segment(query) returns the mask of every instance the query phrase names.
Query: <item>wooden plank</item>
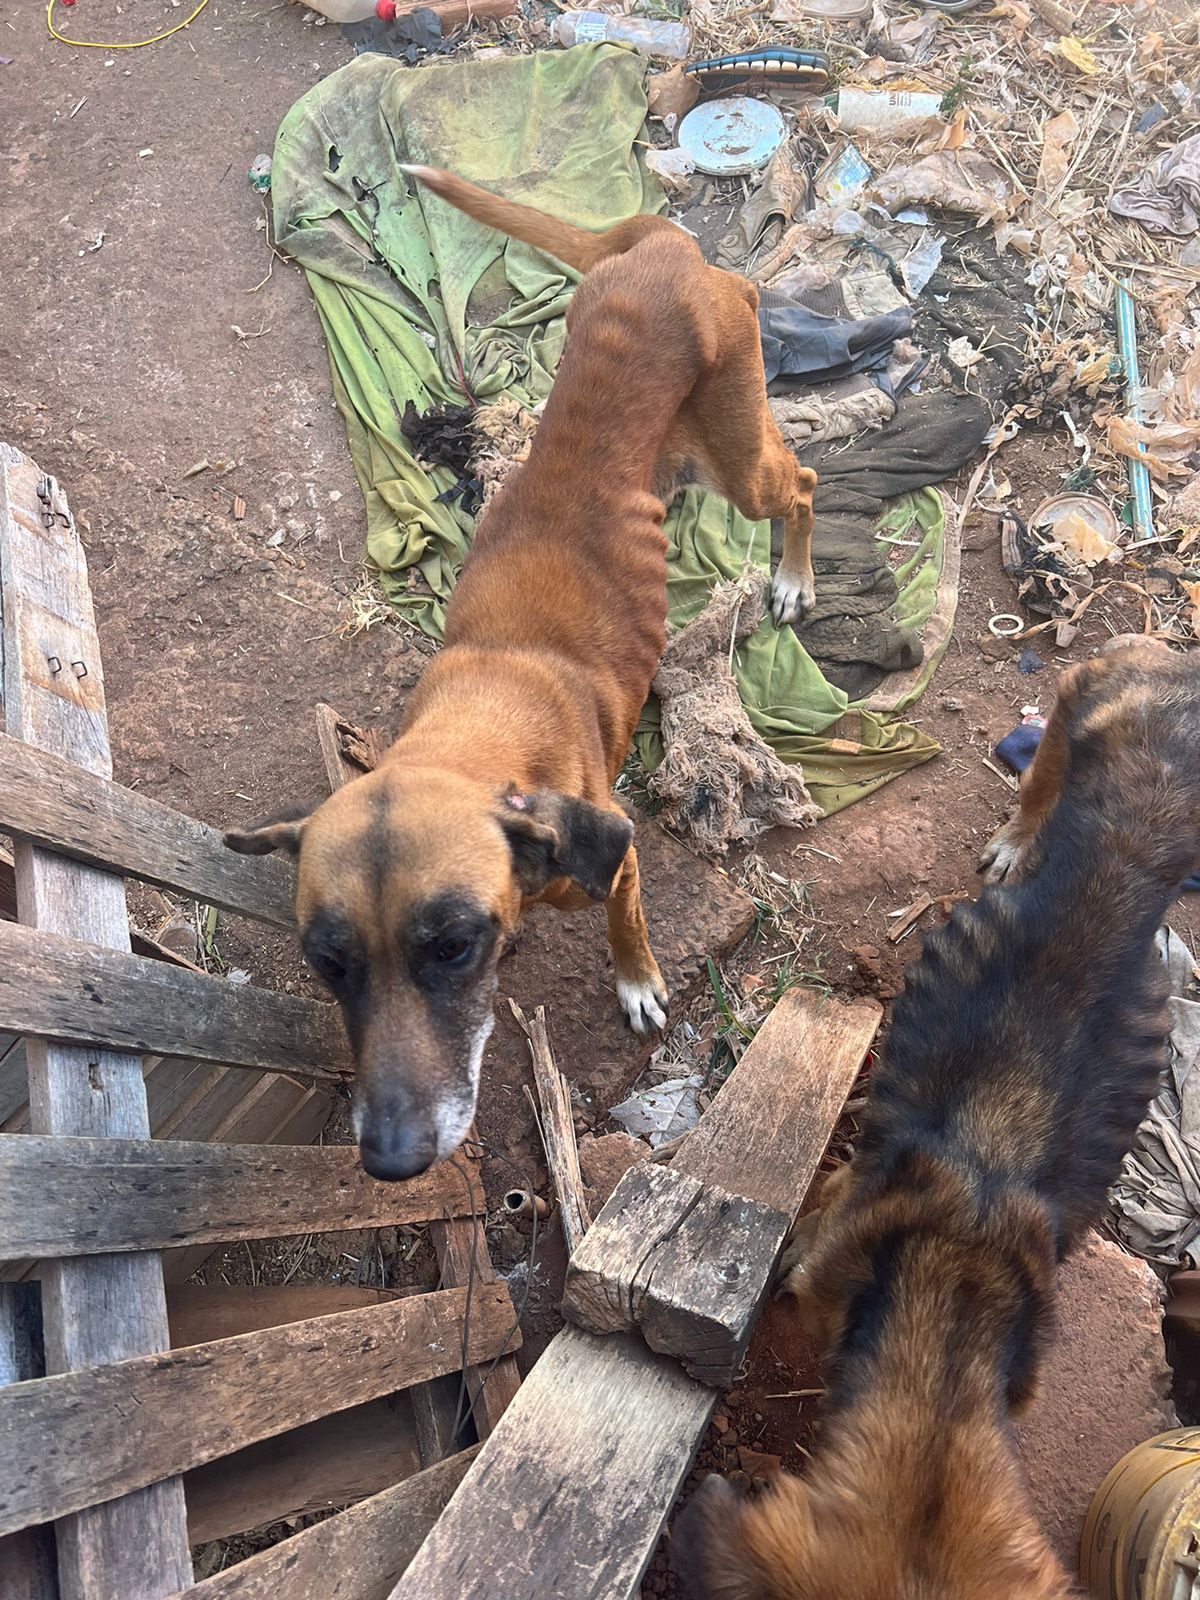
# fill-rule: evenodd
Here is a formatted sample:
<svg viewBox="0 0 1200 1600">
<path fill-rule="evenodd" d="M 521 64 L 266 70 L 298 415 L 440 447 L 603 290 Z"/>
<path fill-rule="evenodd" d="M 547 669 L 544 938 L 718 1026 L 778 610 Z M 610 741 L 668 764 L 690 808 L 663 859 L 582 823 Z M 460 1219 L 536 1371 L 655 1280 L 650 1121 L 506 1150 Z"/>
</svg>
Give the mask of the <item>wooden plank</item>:
<svg viewBox="0 0 1200 1600">
<path fill-rule="evenodd" d="M 569 1263 L 562 1310 L 569 1319 L 597 1333 L 639 1330 L 651 1348 L 677 1357 L 692 1376 L 721 1387 L 734 1383 L 778 1255 L 801 1206 L 878 1025 L 882 1008 L 866 999 L 846 1003 L 796 988 L 783 996 L 700 1122 L 682 1144 L 669 1169 L 645 1163 L 627 1171 Z"/>
<path fill-rule="evenodd" d="M 22 454 L 0 444 L 0 654 L 3 658 L 6 732 L 104 779 L 111 778 L 102 668 L 83 550 L 61 489 Z M 160 1600 L 191 1577 L 182 1484 L 167 1480 L 67 1517 L 56 1529 L 59 1587 L 64 1600 Z M 47 1263 L 42 1277 L 45 1356 L 48 1370 L 57 1373 L 165 1349 L 167 1324 L 161 1264 L 153 1253 Z M 36 1134 L 145 1139 L 149 1129 L 140 1059 L 135 1055 L 66 1047 L 30 1040 L 26 1043 L 31 1126 Z M 20 917 L 47 935 L 70 933 L 97 944 L 128 952 L 129 936 L 124 886 L 120 879 L 21 842 L 13 852 Z"/>
<path fill-rule="evenodd" d="M 235 1118 L 251 1097 L 256 1101 L 270 1084 L 274 1075 L 240 1068 L 219 1069 L 179 1110 L 171 1120 L 168 1137 L 173 1140 L 216 1142 L 225 1138 L 221 1130 Z"/>
<path fill-rule="evenodd" d="M 0 1060 L 0 1130 L 27 1108 L 28 1100 L 28 1078 L 24 1043 L 17 1035 L 5 1035 L 8 1044 Z"/>
<path fill-rule="evenodd" d="M 883 1006 L 865 997 L 846 1002 L 801 988 L 786 991 L 706 1113 L 672 1160 L 671 1168 L 784 1212 L 798 1213 L 827 1146 L 829 1137 L 878 1029 Z"/>
<path fill-rule="evenodd" d="M 39 1137 L 31 1134 L 0 1136 L 0 1259 L 59 1257 L 156 1249 L 187 1244 L 294 1236 L 304 1233 L 405 1225 L 460 1213 L 471 1202 L 450 1161 L 402 1184 L 377 1181 L 363 1172 L 355 1146 L 323 1147 L 220 1145 L 197 1142 Z"/>
<path fill-rule="evenodd" d="M 32 1379 L 43 1373 L 40 1289 L 36 1284 L 0 1284 L 0 1386 Z M 54 1529 L 41 1525 L 0 1537 L 0 1595 L 6 1600 L 58 1600 Z"/>
<path fill-rule="evenodd" d="M 178 969 L 128 953 L 14 923 L 0 922 L 0 1026 L 25 1035 L 63 1043 L 107 1047 L 136 1054 L 181 1055 L 222 1064 L 287 1072 L 336 1083 L 353 1066 L 337 1007 Z M 60 868 L 78 873 L 92 870 L 59 862 Z M 136 1081 L 144 1101 L 139 1067 Z"/>
<path fill-rule="evenodd" d="M 448 1453 L 443 1447 L 426 1462 L 412 1406 L 416 1396 L 444 1385 L 455 1394 L 460 1380 L 456 1373 L 420 1384 L 405 1392 L 351 1408 L 237 1452 L 186 1474 L 185 1483 L 190 1537 L 194 1545 L 259 1528 L 287 1517 L 343 1505 L 392 1485 Z M 172 1346 L 198 1344 L 356 1307 L 388 1304 L 399 1298 L 395 1292 L 341 1284 L 292 1284 L 253 1287 L 190 1284 L 167 1289 Z"/>
<path fill-rule="evenodd" d="M 644 1162 L 626 1171 L 577 1254 L 563 1311 L 571 1320 L 600 1334 L 637 1329 L 651 1349 L 676 1356 L 693 1378 L 720 1387 L 734 1383 L 779 1252 L 795 1218 L 661 1166 Z"/>
<path fill-rule="evenodd" d="M 559 1212 L 568 1258 L 577 1250 L 592 1223 L 584 1194 L 569 1089 L 553 1058 L 548 1037 L 544 1007 L 539 1006 L 530 1021 L 516 1001 L 509 999 L 510 1008 L 527 1039 L 540 1112 L 537 1119 Z"/>
<path fill-rule="evenodd" d="M 392 1594 L 394 1600 L 632 1600 L 715 1404 L 716 1392 L 690 1380 L 671 1359 L 650 1353 L 639 1339 L 625 1334 L 604 1338 L 569 1327 L 557 1335 L 530 1373 Z"/>
<path fill-rule="evenodd" d="M 335 1510 L 413 1476 L 422 1466 L 408 1391 L 362 1404 L 253 1445 L 198 1468 L 184 1476 L 192 1545 L 253 1531 L 309 1512 Z"/>
<path fill-rule="evenodd" d="M 314 1600 L 384 1600 L 457 1488 L 478 1450 L 472 1449 L 460 1453 L 375 1496 L 280 1543 L 186 1590 L 187 1600 Z"/>
<path fill-rule="evenodd" d="M 201 1345 L 0 1388 L 0 1457 L 7 1465 L 0 1492 L 0 1534 L 58 1517 L 183 1472 L 245 1446 L 459 1367 L 463 1357 L 466 1291 L 455 1289 L 411 1296 L 383 1306 L 348 1311 Z M 512 1304 L 506 1288 L 499 1283 L 476 1286 L 465 1341 L 468 1361 L 485 1361 L 498 1351 L 512 1324 Z"/>
<path fill-rule="evenodd" d="M 470 1408 L 459 1403 L 463 1400 L 463 1374 L 452 1374 L 414 1387 L 410 1392 L 416 1445 L 421 1466 L 430 1466 L 456 1452 L 460 1441 L 456 1436 L 470 1421 Z"/>
<path fill-rule="evenodd" d="M 429 1233 L 439 1264 L 442 1284 L 465 1287 L 472 1278 L 475 1288 L 496 1281 L 481 1220 L 472 1216 L 454 1220 L 430 1222 Z M 485 1369 L 472 1366 L 465 1371 L 476 1431 L 480 1439 L 486 1439 L 497 1425 L 520 1386 L 520 1371 L 513 1351 L 522 1343 L 514 1320 L 514 1334 L 502 1358 Z M 481 1213 L 485 1209 L 481 1188 L 478 1192 Z"/>
<path fill-rule="evenodd" d="M 328 704 L 318 703 L 315 709 L 319 743 L 331 792 L 374 768 L 378 763 L 380 751 L 374 731 L 359 729 L 340 716 Z"/>
<path fill-rule="evenodd" d="M 248 857 L 226 849 L 218 830 L 5 733 L 0 735 L 0 830 L 77 860 L 193 897 L 201 902 L 281 926 L 294 926 L 295 873 L 291 863 L 274 856 Z"/>
<path fill-rule="evenodd" d="M 131 927 L 129 933 L 131 947 L 134 953 L 146 956 L 195 971 L 201 969 L 186 957 Z M 0 920 L 16 920 L 15 866 L 12 855 L 0 845 Z M 20 748 L 29 748 L 21 744 Z"/>
<path fill-rule="evenodd" d="M 351 1309 L 391 1303 L 402 1297 L 395 1292 L 346 1284 L 305 1283 L 276 1285 L 184 1284 L 167 1288 L 167 1304 L 172 1348 L 203 1343 Z"/>
</svg>

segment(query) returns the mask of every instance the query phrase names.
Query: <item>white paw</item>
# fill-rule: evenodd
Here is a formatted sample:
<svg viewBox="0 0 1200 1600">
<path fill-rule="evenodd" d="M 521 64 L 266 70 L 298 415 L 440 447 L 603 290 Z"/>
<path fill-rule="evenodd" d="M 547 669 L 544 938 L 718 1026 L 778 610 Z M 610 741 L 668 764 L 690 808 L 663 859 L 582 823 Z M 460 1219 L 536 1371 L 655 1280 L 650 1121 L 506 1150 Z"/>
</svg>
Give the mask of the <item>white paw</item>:
<svg viewBox="0 0 1200 1600">
<path fill-rule="evenodd" d="M 771 585 L 771 611 L 776 626 L 780 627 L 797 622 L 812 608 L 815 602 L 815 592 L 812 579 L 794 576 L 781 570 L 776 572 Z"/>
<path fill-rule="evenodd" d="M 667 995 L 660 983 L 652 980 L 630 980 L 617 978 L 618 1000 L 632 1028 L 639 1034 L 645 1035 L 654 1028 L 663 1029 L 666 1024 Z"/>
</svg>

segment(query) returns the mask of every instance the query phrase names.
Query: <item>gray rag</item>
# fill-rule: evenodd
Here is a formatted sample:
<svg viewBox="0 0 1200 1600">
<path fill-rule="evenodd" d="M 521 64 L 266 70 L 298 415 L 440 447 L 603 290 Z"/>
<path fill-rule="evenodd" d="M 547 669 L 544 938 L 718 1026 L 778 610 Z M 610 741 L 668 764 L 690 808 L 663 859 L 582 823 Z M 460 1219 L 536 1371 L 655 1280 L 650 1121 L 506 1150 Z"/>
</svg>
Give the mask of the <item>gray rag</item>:
<svg viewBox="0 0 1200 1600">
<path fill-rule="evenodd" d="M 825 315 L 775 291 L 760 291 L 759 321 L 763 359 L 768 384 L 778 377 L 827 381 L 866 371 L 880 371 L 888 366 L 895 341 L 911 334 L 913 314 L 906 306 L 882 315 L 856 320 Z M 878 386 L 886 388 L 886 378 Z"/>
<path fill-rule="evenodd" d="M 1200 132 L 1160 155 L 1134 186 L 1115 193 L 1109 202 L 1109 209 L 1114 214 L 1135 219 L 1150 233 L 1163 233 L 1183 238 L 1200 230 Z"/>
<path fill-rule="evenodd" d="M 1200 1266 L 1200 1007 L 1192 953 L 1174 932 L 1164 928 L 1158 936 L 1158 952 L 1167 965 L 1171 991 L 1170 1069 L 1160 1091 L 1151 1104 L 1109 1196 L 1110 1221 L 1121 1242 L 1133 1253 L 1168 1268 Z"/>
</svg>

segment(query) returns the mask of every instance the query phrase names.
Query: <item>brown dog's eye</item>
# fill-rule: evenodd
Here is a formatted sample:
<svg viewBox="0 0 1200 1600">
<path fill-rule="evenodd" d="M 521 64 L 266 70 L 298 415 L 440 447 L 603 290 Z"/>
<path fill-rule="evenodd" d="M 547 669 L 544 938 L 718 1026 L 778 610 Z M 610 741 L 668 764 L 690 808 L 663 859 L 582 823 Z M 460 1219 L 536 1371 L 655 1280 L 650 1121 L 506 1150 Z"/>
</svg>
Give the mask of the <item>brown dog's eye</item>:
<svg viewBox="0 0 1200 1600">
<path fill-rule="evenodd" d="M 346 976 L 346 964 L 340 954 L 330 949 L 317 947 L 306 952 L 310 964 L 318 974 L 328 983 L 334 985 Z"/>
<path fill-rule="evenodd" d="M 459 965 L 465 962 L 474 949 L 475 941 L 467 936 L 459 935 L 452 935 L 444 938 L 436 947 L 436 960 L 442 965 Z"/>
</svg>

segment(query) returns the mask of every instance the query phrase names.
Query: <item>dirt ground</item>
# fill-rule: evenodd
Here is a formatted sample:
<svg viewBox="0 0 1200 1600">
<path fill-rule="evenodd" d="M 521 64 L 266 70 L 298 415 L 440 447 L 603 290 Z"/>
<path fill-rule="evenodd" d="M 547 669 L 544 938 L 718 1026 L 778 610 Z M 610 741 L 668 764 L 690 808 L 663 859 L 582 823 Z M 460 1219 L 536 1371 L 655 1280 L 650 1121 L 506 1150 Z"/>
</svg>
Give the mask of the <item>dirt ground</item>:
<svg viewBox="0 0 1200 1600">
<path fill-rule="evenodd" d="M 47 38 L 41 6 L 27 0 L 0 20 L 0 156 L 7 242 L 0 305 L 0 435 L 32 456 L 65 485 L 89 551 L 117 779 L 219 826 L 247 821 L 283 802 L 316 800 L 325 792 L 312 711 L 323 699 L 356 723 L 391 730 L 430 647 L 395 624 L 344 636 L 361 578 L 362 510 L 341 422 L 331 400 L 324 343 L 302 274 L 270 253 L 262 203 L 245 176 L 295 99 L 352 54 L 337 28 L 307 24 L 298 6 L 212 0 L 198 24 L 165 44 L 132 53 L 65 49 Z M 987 635 L 987 618 L 1013 608 L 1013 587 L 1001 568 L 995 518 L 975 515 L 966 523 L 959 619 L 947 654 L 917 713 L 945 753 L 807 834 L 774 833 L 758 852 L 774 871 L 807 884 L 812 918 L 805 959 L 836 991 L 893 995 L 921 931 L 891 945 L 892 916 L 925 891 L 935 899 L 974 891 L 976 855 L 1014 796 L 983 760 L 1030 703 L 1048 708 L 1055 672 L 1134 620 L 1095 606 L 1067 656 L 1039 646 L 1045 670 L 1021 675 L 1015 650 Z M 755 1477 L 762 1453 L 799 1467 L 813 1416 L 813 1364 L 782 1307 L 765 1311 L 746 1382 L 723 1404 L 701 1460 Z M 646 1051 L 618 1033 L 614 1015 L 597 1045 L 577 1030 L 560 1043 L 559 1062 L 580 1087 L 584 1123 L 604 1129 L 606 1106 L 641 1071 Z M 547 971 L 603 966 L 600 924 L 534 932 L 508 986 L 534 1004 Z M 513 1067 L 496 1077 L 481 1109 L 481 1133 L 509 1160 L 538 1169 L 532 1123 Z M 222 955 L 263 982 L 308 986 L 296 948 L 227 928 Z M 1006 449 L 1003 460 L 1024 511 L 1055 490 L 1068 461 L 1060 439 Z M 96 1 L 79 6 L 80 27 L 131 36 L 180 17 L 169 4 Z M 553 1242 L 528 1330 L 527 1358 L 553 1330 Z M 651 927 L 673 928 L 681 912 L 663 893 L 646 893 Z M 513 1027 L 503 1018 L 496 1049 L 515 1062 Z M 1195 908 L 1185 904 L 1176 925 L 1194 943 Z M 656 1565 L 647 1592 L 671 1592 Z"/>
</svg>

